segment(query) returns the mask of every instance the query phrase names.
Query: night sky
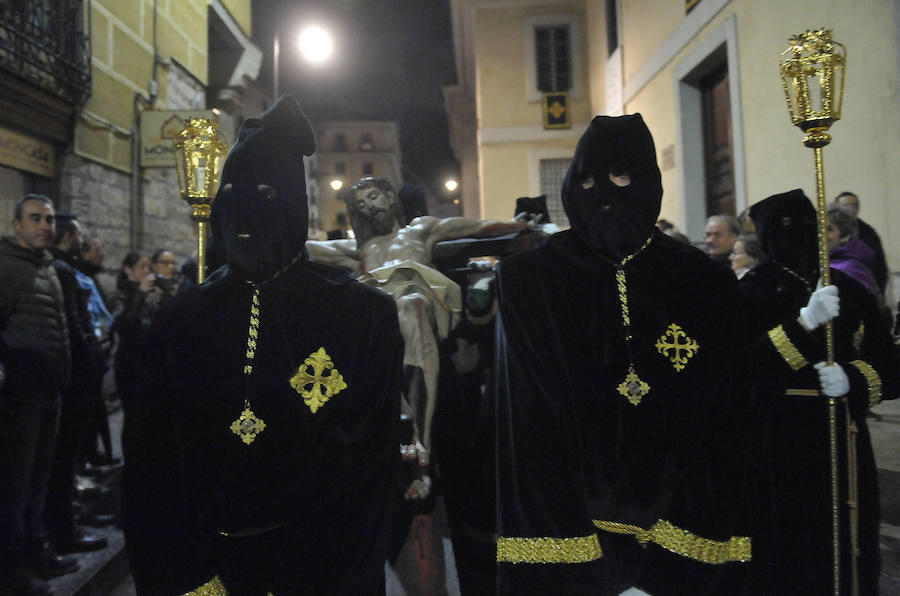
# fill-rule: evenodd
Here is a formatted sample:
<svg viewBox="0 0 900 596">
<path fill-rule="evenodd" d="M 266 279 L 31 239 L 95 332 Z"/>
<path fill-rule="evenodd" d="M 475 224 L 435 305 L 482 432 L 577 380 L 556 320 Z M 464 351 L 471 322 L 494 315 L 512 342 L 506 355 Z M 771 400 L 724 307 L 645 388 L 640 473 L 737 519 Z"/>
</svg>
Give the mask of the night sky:
<svg viewBox="0 0 900 596">
<path fill-rule="evenodd" d="M 265 55 L 259 82 L 272 87 L 272 41 L 276 25 L 279 31 L 281 63 L 279 73 L 279 91 L 296 95 L 311 121 L 366 119 L 398 121 L 405 181 L 425 186 L 437 196 L 444 195 L 442 184 L 447 177 L 458 177 L 458 166 L 450 148 L 441 86 L 456 83 L 453 55 L 449 0 L 256 0 L 253 4 L 253 38 Z M 335 38 L 335 53 L 325 65 L 309 65 L 296 50 L 296 37 L 302 25 L 313 22 L 332 31 Z"/>
</svg>

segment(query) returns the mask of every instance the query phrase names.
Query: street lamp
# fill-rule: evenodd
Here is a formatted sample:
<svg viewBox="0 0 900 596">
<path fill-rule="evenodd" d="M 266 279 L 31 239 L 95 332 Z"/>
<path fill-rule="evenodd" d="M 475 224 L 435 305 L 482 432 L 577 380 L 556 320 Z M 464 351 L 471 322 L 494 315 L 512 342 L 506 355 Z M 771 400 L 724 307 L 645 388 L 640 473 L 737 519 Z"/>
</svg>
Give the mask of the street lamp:
<svg viewBox="0 0 900 596">
<path fill-rule="evenodd" d="M 337 178 L 333 178 L 330 182 L 329 184 L 331 188 L 335 191 L 339 191 L 343 187 L 343 183 L 341 179 Z"/>
<path fill-rule="evenodd" d="M 310 25 L 301 30 L 297 38 L 297 47 L 303 57 L 313 64 L 319 64 L 327 60 L 333 52 L 334 44 L 331 34 L 323 28 L 316 25 Z M 278 29 L 276 28 L 273 39 L 273 92 L 276 99 L 280 94 L 279 78 L 280 64 L 280 41 Z"/>
<path fill-rule="evenodd" d="M 458 182 L 454 179 L 449 179 L 445 181 L 444 185 L 447 190 L 448 191 L 452 193 L 453 192 L 458 188 Z"/>
</svg>

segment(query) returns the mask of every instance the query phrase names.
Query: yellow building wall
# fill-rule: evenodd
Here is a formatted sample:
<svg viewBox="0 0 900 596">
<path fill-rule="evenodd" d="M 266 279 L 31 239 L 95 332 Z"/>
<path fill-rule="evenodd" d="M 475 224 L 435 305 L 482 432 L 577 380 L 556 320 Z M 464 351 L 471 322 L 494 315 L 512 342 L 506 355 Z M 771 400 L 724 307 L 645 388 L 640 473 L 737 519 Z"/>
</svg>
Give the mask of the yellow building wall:
<svg viewBox="0 0 900 596">
<path fill-rule="evenodd" d="M 563 2 L 541 5 L 505 5 L 482 8 L 477 11 L 475 40 L 477 113 L 479 129 L 490 134 L 510 134 L 514 137 L 526 136 L 527 140 L 511 142 L 479 142 L 479 164 L 481 216 L 488 219 L 509 220 L 513 216 L 516 197 L 536 195 L 538 191 L 532 187 L 532 168 L 537 167 L 532 153 L 545 149 L 558 150 L 571 156 L 580 135 L 592 116 L 588 50 L 592 44 L 583 2 Z M 543 118 L 541 101 L 529 102 L 526 97 L 525 20 L 531 17 L 550 14 L 574 14 L 580 17 L 580 36 L 584 90 L 583 97 L 570 101 L 572 129 L 568 131 L 542 131 Z"/>
<path fill-rule="evenodd" d="M 526 98 L 525 57 L 525 18 L 548 14 L 576 14 L 582 16 L 580 36 L 582 46 L 581 50 L 586 56 L 587 39 L 583 3 L 577 2 L 521 7 L 505 7 L 479 9 L 477 13 L 476 48 L 476 83 L 479 127 L 484 128 L 531 126 L 541 126 L 543 121 L 541 102 L 528 102 Z M 588 88 L 586 83 L 584 97 L 571 101 L 571 107 L 573 122 L 584 122 L 590 117 L 590 105 Z M 587 81 L 586 67 L 583 66 L 583 79 Z"/>
<path fill-rule="evenodd" d="M 658 156 L 666 146 L 678 143 L 674 71 L 681 61 L 732 14 L 736 18 L 738 71 L 729 74 L 739 78 L 748 205 L 755 203 L 769 195 L 799 187 L 815 199 L 813 152 L 802 145 L 803 132 L 789 123 L 777 62 L 790 36 L 821 25 L 833 29 L 835 39 L 847 45 L 848 55 L 842 120 L 832 127 L 833 142 L 824 149 L 826 197 L 829 201 L 843 189 L 858 192 L 862 204 L 861 217 L 877 229 L 885 246 L 890 269 L 900 269 L 900 203 L 894 196 L 900 184 L 900 168 L 896 168 L 896 155 L 900 154 L 900 81 L 897 58 L 898 52 L 892 1 L 882 0 L 854 4 L 851 11 L 842 3 L 825 0 L 792 3 L 775 0 L 735 0 L 729 3 L 626 104 L 626 113 L 641 112 L 654 135 Z M 683 17 L 666 16 L 666 9 L 653 2 L 654 11 L 641 15 L 634 11 L 647 2 L 624 0 L 623 21 L 626 61 L 626 83 L 645 63 L 636 57 L 650 57 L 668 33 L 675 30 Z M 664 190 L 663 216 L 681 225 L 680 168 L 676 167 L 663 173 Z"/>
<path fill-rule="evenodd" d="M 135 94 L 147 99 L 153 70 L 153 0 L 126 2 L 111 0 L 94 0 L 84 8 L 91 11 L 92 73 L 92 93 L 83 110 L 75 131 L 75 153 L 81 156 L 126 171 L 131 170 L 131 155 L 129 137 L 135 118 Z M 156 28 L 157 52 L 165 63 L 175 60 L 204 85 L 208 79 L 207 0 L 159 0 L 156 4 Z M 158 67 L 158 105 L 166 104 L 166 64 Z M 238 5 L 250 3 L 234 1 Z"/>
<path fill-rule="evenodd" d="M 573 155 L 577 138 L 538 142 L 501 143 L 482 145 L 480 163 L 482 170 L 482 184 L 483 218 L 507 221 L 513 217 L 515 209 L 515 202 L 518 197 L 539 195 L 538 189 L 530 188 L 533 176 L 532 168 L 537 168 L 538 164 L 532 162 L 534 153 L 542 151 L 558 151 L 562 154 Z"/>
<path fill-rule="evenodd" d="M 252 37 L 252 4 L 250 0 L 221 0 L 222 5 L 227 9 L 229 13 L 247 37 Z"/>
</svg>

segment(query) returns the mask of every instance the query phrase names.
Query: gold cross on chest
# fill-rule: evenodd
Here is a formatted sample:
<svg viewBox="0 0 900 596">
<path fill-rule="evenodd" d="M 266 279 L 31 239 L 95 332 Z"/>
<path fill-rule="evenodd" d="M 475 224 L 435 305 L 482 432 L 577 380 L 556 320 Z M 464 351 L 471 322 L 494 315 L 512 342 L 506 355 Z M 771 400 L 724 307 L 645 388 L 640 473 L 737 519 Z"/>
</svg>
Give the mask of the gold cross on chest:
<svg viewBox="0 0 900 596">
<path fill-rule="evenodd" d="M 694 356 L 699 349 L 699 345 L 695 340 L 691 339 L 679 325 L 673 323 L 669 325 L 666 332 L 656 342 L 655 346 L 659 353 L 667 357 L 672 363 L 676 371 L 680 371 L 684 369 L 689 359 Z"/>
</svg>

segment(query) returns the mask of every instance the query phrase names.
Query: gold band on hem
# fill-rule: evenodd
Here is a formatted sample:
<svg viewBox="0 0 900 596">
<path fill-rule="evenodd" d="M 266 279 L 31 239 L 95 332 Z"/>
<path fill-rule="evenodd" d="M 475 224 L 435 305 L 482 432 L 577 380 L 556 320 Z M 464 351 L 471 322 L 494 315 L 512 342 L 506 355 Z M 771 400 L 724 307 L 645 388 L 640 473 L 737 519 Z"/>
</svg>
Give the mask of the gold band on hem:
<svg viewBox="0 0 900 596">
<path fill-rule="evenodd" d="M 497 542 L 497 561 L 512 563 L 580 563 L 593 561 L 601 558 L 603 554 L 596 533 L 588 536 L 565 538 L 539 537 L 532 538 L 512 537 L 498 537 Z"/>
<path fill-rule="evenodd" d="M 642 544 L 652 542 L 676 554 L 701 562 L 712 564 L 721 564 L 731 562 L 751 562 L 751 537 L 735 536 L 725 541 L 717 541 L 695 535 L 665 520 L 659 520 L 648 530 L 633 525 L 609 521 L 593 520 L 594 525 L 601 530 L 612 533 L 634 535 L 637 541 Z"/>
<path fill-rule="evenodd" d="M 869 408 L 882 402 L 882 382 L 878 373 L 871 365 L 864 361 L 860 360 L 854 360 L 849 363 L 857 368 L 865 377 L 867 384 L 869 397 L 868 402 Z"/>
<path fill-rule="evenodd" d="M 227 591 L 224 585 L 218 575 L 216 575 L 211 580 L 194 590 L 181 596 L 227 596 Z"/>
<path fill-rule="evenodd" d="M 790 340 L 787 335 L 782 325 L 779 325 L 768 332 L 768 336 L 777 350 L 787 363 L 794 371 L 798 371 L 809 363 Z"/>
<path fill-rule="evenodd" d="M 784 395 L 787 396 L 817 397 L 820 396 L 820 392 L 815 389 L 790 389 L 785 389 Z"/>
</svg>

